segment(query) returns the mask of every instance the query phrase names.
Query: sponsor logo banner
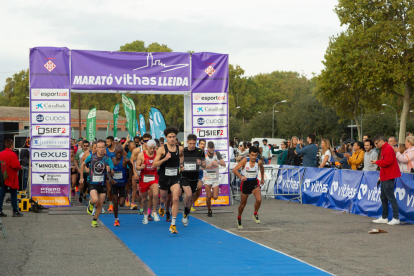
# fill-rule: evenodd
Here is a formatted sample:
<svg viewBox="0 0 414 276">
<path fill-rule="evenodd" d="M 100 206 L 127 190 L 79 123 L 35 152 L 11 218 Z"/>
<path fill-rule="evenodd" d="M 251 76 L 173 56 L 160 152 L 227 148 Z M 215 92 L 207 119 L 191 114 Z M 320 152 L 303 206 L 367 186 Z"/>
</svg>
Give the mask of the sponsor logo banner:
<svg viewBox="0 0 414 276">
<path fill-rule="evenodd" d="M 34 112 L 70 112 L 70 101 L 31 101 L 31 111 Z"/>
<path fill-rule="evenodd" d="M 31 148 L 63 148 L 68 149 L 70 146 L 70 141 L 69 137 L 65 138 L 44 137 L 33 137 L 31 141 Z"/>
<path fill-rule="evenodd" d="M 193 114 L 194 116 L 211 115 L 226 115 L 227 113 L 227 106 L 226 104 L 222 104 L 220 105 L 193 105 Z"/>
<path fill-rule="evenodd" d="M 70 94 L 69 89 L 40 89 L 35 88 L 31 89 L 31 100 L 69 100 L 70 98 Z"/>
<path fill-rule="evenodd" d="M 226 126 L 227 124 L 227 117 L 225 116 L 209 116 L 205 117 L 201 116 L 194 116 L 193 119 L 193 126 L 195 127 L 200 126 L 204 127 L 209 126 Z"/>
<path fill-rule="evenodd" d="M 225 195 L 227 196 L 219 196 L 217 200 L 211 199 L 211 204 L 212 206 L 229 205 L 229 196 Z M 204 197 L 199 197 L 195 203 L 195 206 L 207 206 L 206 203 L 206 198 Z"/>
<path fill-rule="evenodd" d="M 206 143 L 210 142 L 210 141 L 214 143 L 215 146 L 215 150 L 228 150 L 229 146 L 228 148 L 228 143 L 227 139 L 219 140 L 210 140 L 206 139 Z M 199 147 L 198 141 L 197 143 L 197 147 Z"/>
<path fill-rule="evenodd" d="M 33 184 L 31 187 L 31 191 L 32 195 L 49 196 L 64 196 L 69 194 L 69 185 L 55 185 L 51 186 L 47 185 L 39 185 Z"/>
<path fill-rule="evenodd" d="M 227 128 L 219 127 L 215 128 L 193 128 L 193 133 L 195 133 L 196 134 L 198 138 L 227 138 Z"/>
<path fill-rule="evenodd" d="M 228 55 L 224 54 L 210 53 L 192 53 L 192 91 L 197 92 L 199 91 L 204 92 L 206 91 L 211 92 L 228 92 L 229 65 L 228 64 Z"/>
<path fill-rule="evenodd" d="M 37 136 L 51 136 L 66 137 L 70 137 L 70 126 L 68 125 L 42 125 L 32 124 L 32 137 Z M 33 120 L 32 123 L 34 123 Z"/>
<path fill-rule="evenodd" d="M 52 162 L 48 161 L 32 161 L 32 171 L 35 172 L 59 172 L 68 173 L 70 168 L 70 163 L 68 160 L 67 162 L 61 161 L 56 161 Z"/>
<path fill-rule="evenodd" d="M 228 94 L 224 93 L 192 93 L 193 100 L 193 104 L 213 103 L 227 104 L 228 98 L 227 100 Z"/>
<path fill-rule="evenodd" d="M 31 116 L 32 124 L 69 124 L 70 122 L 70 113 L 32 113 Z"/>
<path fill-rule="evenodd" d="M 69 178 L 70 176 L 69 174 L 55 173 L 32 173 L 32 184 L 41 184 L 46 185 L 44 184 L 55 185 L 70 184 Z"/>
<path fill-rule="evenodd" d="M 57 197 L 39 196 L 34 196 L 31 198 L 39 204 L 45 206 L 51 206 L 55 207 L 62 206 L 70 206 L 69 200 L 68 197 Z"/>
<path fill-rule="evenodd" d="M 69 153 L 69 149 L 32 149 L 31 152 L 31 160 L 39 160 L 44 161 L 48 160 L 59 161 L 69 161 L 70 154 Z"/>
</svg>

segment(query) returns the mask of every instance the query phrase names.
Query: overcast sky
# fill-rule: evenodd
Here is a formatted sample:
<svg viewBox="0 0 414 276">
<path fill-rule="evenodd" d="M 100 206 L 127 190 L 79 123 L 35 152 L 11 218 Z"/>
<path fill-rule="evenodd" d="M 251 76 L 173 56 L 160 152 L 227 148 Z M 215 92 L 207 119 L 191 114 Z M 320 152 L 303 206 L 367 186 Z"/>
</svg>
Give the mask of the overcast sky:
<svg viewBox="0 0 414 276">
<path fill-rule="evenodd" d="M 182 52 L 190 50 L 198 52 L 206 51 L 211 52 L 226 53 L 230 54 L 230 63 L 239 65 L 244 69 L 247 76 L 279 70 L 303 72 L 310 78 L 313 72 L 318 74 L 323 67 L 321 62 L 331 36 L 336 35 L 342 30 L 337 17 L 333 10 L 338 1 L 332 0 L 309 0 L 283 1 L 277 0 L 239 1 L 217 0 L 193 1 L 168 1 L 164 0 L 154 1 L 70 1 L 0 1 L 0 92 L 4 87 L 6 78 L 11 76 L 16 72 L 29 67 L 29 48 L 39 46 L 65 46 L 71 49 L 100 50 L 117 51 L 120 46 L 135 40 L 143 40 L 147 45 L 153 42 L 167 45 L 175 51 Z"/>
</svg>

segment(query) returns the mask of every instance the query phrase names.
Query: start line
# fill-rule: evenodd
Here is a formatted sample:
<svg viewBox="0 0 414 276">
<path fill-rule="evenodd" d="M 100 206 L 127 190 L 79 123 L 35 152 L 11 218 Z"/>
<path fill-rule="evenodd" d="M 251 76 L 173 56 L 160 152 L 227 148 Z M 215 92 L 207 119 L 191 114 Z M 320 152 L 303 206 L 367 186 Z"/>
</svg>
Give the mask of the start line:
<svg viewBox="0 0 414 276">
<path fill-rule="evenodd" d="M 148 266 L 156 275 L 207 275 L 211 274 L 230 275 L 330 275 L 329 273 L 289 256 L 226 231 L 215 227 L 192 216 L 189 218 L 189 227 L 184 227 L 181 222 L 182 214 L 178 214 L 177 221 L 178 234 L 174 235 L 169 232 L 169 225 L 162 217 L 160 222 L 150 222 L 146 225 L 142 224 L 142 215 L 119 214 L 121 227 L 113 227 L 114 218 L 112 214 L 104 214 L 99 217 L 101 222 Z"/>
</svg>

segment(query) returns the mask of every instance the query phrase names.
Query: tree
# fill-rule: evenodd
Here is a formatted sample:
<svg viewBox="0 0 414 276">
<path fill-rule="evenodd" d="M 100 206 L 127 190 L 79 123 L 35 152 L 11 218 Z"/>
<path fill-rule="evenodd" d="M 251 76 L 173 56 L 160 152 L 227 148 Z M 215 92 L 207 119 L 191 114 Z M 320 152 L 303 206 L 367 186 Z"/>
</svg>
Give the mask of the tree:
<svg viewBox="0 0 414 276">
<path fill-rule="evenodd" d="M 348 30 L 357 34 L 360 47 L 364 49 L 366 54 L 360 56 L 361 59 L 369 60 L 373 63 L 371 67 L 366 68 L 371 73 L 366 78 L 366 82 L 370 83 L 377 88 L 378 93 L 384 93 L 396 95 L 403 100 L 403 106 L 400 117 L 399 143 L 403 143 L 405 139 L 406 125 L 409 108 L 410 100 L 413 94 L 414 74 L 414 51 L 413 47 L 414 41 L 413 33 L 414 23 L 414 3 L 412 0 L 374 1 L 358 1 L 357 5 L 354 0 L 339 0 L 339 3 L 335 10 L 339 18 L 342 25 L 346 25 Z"/>
<path fill-rule="evenodd" d="M 0 104 L 5 106 L 28 107 L 29 105 L 29 99 L 26 98 L 29 97 L 29 69 L 23 70 L 18 73 L 15 73 L 13 76 L 6 79 L 6 84 L 3 91 L 1 92 L 2 96 L 0 96 Z"/>
</svg>

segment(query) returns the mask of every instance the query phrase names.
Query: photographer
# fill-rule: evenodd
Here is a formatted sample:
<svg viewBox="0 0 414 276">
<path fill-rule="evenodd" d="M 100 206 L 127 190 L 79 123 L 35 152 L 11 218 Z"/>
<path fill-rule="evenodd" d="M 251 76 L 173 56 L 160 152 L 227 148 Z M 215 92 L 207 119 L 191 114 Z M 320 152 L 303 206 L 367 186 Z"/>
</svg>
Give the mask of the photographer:
<svg viewBox="0 0 414 276">
<path fill-rule="evenodd" d="M 364 147 L 363 143 L 359 141 L 358 141 L 353 144 L 353 149 L 354 151 L 351 157 L 350 153 L 345 153 L 344 155 L 347 160 L 348 164 L 350 165 L 352 170 L 362 170 L 364 160 L 364 156 L 365 152 L 363 151 L 363 147 Z"/>
<path fill-rule="evenodd" d="M 408 136 L 405 143 L 406 149 L 403 153 L 400 153 L 399 149 L 397 147 L 393 147 L 396 154 L 396 158 L 397 158 L 399 164 L 401 164 L 400 168 L 402 168 L 402 172 L 407 173 L 414 173 L 414 166 L 413 168 L 414 160 L 414 136 Z"/>
<path fill-rule="evenodd" d="M 318 148 L 316 144 L 315 143 L 316 138 L 315 134 L 311 133 L 312 134 L 308 134 L 307 139 L 308 145 L 304 147 L 303 148 L 302 141 L 300 141 L 301 143 L 297 145 L 296 150 L 296 154 L 299 155 L 303 156 L 303 166 L 306 167 L 316 167 L 317 165 L 317 158 Z"/>
</svg>

